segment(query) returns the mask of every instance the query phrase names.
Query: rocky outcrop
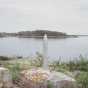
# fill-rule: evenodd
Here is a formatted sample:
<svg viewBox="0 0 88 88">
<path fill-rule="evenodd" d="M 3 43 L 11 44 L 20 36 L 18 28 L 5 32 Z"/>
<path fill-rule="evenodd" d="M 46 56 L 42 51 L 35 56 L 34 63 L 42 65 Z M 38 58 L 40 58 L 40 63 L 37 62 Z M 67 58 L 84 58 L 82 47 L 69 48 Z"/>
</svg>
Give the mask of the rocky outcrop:
<svg viewBox="0 0 88 88">
<path fill-rule="evenodd" d="M 76 81 L 71 77 L 69 77 L 69 76 L 59 72 L 52 72 L 48 71 L 41 69 L 43 70 L 36 69 L 38 70 L 27 70 L 22 72 L 20 80 L 19 85 L 23 87 L 21 88 L 77 88 L 76 83 Z"/>
<path fill-rule="evenodd" d="M 50 80 L 54 87 L 52 88 L 77 88 L 76 82 L 75 79 L 63 73 L 59 72 L 51 72 L 53 73 L 49 75 L 51 76 L 49 80 Z"/>
<path fill-rule="evenodd" d="M 67 75 L 60 72 L 53 72 L 55 71 L 50 72 L 49 70 L 39 69 L 32 69 L 28 70 L 22 71 L 20 76 L 19 79 L 16 84 L 20 87 L 19 88 L 77 88 L 76 82 L 75 79 L 74 79 L 71 77 Z M 0 88 L 17 88 L 19 87 L 13 86 L 12 82 L 12 78 L 8 69 L 1 67 L 0 68 Z"/>
<path fill-rule="evenodd" d="M 1 67 L 0 68 L 0 88 L 12 88 L 13 84 L 12 86 L 12 78 L 8 69 Z"/>
</svg>

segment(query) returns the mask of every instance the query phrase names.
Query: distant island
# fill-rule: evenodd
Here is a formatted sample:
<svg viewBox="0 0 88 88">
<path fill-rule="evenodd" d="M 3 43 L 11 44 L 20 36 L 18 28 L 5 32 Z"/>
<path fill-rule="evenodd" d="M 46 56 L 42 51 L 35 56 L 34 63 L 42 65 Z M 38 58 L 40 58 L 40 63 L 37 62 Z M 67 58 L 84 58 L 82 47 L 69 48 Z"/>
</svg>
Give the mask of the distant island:
<svg viewBox="0 0 88 88">
<path fill-rule="evenodd" d="M 76 35 L 67 35 L 66 33 L 54 31 L 42 30 L 38 30 L 34 31 L 22 31 L 15 33 L 4 33 L 6 32 L 0 33 L 0 37 L 13 37 L 26 38 L 43 38 L 44 34 L 47 34 L 48 38 L 64 38 L 77 37 Z"/>
</svg>

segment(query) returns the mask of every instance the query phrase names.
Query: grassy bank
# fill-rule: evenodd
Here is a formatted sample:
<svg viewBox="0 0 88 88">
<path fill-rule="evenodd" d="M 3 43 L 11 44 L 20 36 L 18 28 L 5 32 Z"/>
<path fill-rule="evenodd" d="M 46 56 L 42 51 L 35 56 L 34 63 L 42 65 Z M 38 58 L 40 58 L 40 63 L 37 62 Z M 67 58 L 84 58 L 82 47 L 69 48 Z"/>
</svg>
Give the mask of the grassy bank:
<svg viewBox="0 0 88 88">
<path fill-rule="evenodd" d="M 79 88 L 88 88 L 88 59 L 82 56 L 81 56 L 76 60 L 70 61 L 66 63 L 64 62 L 56 61 L 52 63 L 49 64 L 49 68 L 51 71 L 55 71 L 62 72 L 69 75 L 70 76 L 74 77 L 76 79 L 79 86 Z M 20 72 L 23 70 L 30 69 L 34 67 L 42 67 L 43 61 L 43 59 L 41 55 L 36 56 L 38 57 L 34 57 L 36 58 L 32 60 L 28 59 L 23 58 L 25 59 L 17 59 L 5 57 L 0 57 L 0 65 L 5 67 L 9 69 L 12 75 L 13 79 L 13 81 L 14 81 L 18 80 Z"/>
</svg>

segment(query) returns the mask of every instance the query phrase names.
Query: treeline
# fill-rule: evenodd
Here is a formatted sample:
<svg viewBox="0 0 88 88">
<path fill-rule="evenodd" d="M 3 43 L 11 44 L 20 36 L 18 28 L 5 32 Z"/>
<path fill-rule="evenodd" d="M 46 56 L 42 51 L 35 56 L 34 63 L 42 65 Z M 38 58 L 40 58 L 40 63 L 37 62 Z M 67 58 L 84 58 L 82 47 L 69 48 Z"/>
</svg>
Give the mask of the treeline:
<svg viewBox="0 0 88 88">
<path fill-rule="evenodd" d="M 18 36 L 21 37 L 32 37 L 36 38 L 39 37 L 39 38 L 44 36 L 44 34 L 47 34 L 47 36 L 52 38 L 53 37 L 57 38 L 62 37 L 66 37 L 68 35 L 65 33 L 53 31 L 40 30 L 35 30 L 37 31 L 26 31 L 18 32 Z"/>
<path fill-rule="evenodd" d="M 53 31 L 43 30 L 37 30 L 35 31 L 22 31 L 15 33 L 0 33 L 0 37 L 10 37 L 8 36 L 12 37 L 16 37 L 27 38 L 41 38 L 45 35 L 43 34 L 47 34 L 48 38 L 63 38 L 72 37 L 76 37 L 73 35 L 67 35 L 66 33 Z"/>
<path fill-rule="evenodd" d="M 2 32 L 1 34 L 0 32 L 0 37 L 9 37 L 12 36 L 10 37 L 14 36 L 13 37 L 17 36 L 17 33 L 10 33 Z"/>
</svg>

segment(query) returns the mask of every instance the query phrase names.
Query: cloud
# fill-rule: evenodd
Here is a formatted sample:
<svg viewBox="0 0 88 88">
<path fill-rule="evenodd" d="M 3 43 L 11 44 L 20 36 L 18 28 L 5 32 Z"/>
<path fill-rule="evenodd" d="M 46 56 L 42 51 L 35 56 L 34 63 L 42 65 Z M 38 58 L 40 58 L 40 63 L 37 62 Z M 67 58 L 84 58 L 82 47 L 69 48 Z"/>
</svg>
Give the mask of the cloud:
<svg viewBox="0 0 88 88">
<path fill-rule="evenodd" d="M 81 14 L 81 18 L 83 15 L 85 18 L 85 15 L 88 19 L 88 0 L 81 0 L 80 10 Z"/>
<path fill-rule="evenodd" d="M 80 0 L 82 1 L 76 0 L 0 0 L 0 24 L 3 24 L 0 27 L 0 31 L 9 31 L 9 32 L 25 30 L 32 30 L 40 28 L 43 29 L 55 30 L 62 31 L 70 33 L 88 33 L 87 28 L 88 30 L 88 25 L 87 27 L 88 21 L 88 14 L 87 16 L 88 10 L 88 1 L 86 0 Z"/>
<path fill-rule="evenodd" d="M 43 27 L 41 28 L 48 26 L 46 27 L 50 26 L 48 27 L 52 26 L 56 26 L 57 28 L 61 27 L 62 28 L 58 30 L 64 31 L 67 32 L 65 31 L 70 32 L 68 31 L 72 29 L 73 28 L 66 29 L 64 28 L 70 25 L 74 26 L 79 21 L 80 17 L 79 10 L 80 12 L 79 7 L 80 9 L 79 1 L 77 0 L 36 0 L 38 1 L 34 0 L 22 0 L 22 3 L 21 0 L 19 0 L 18 7 L 18 17 L 19 25 L 18 23 L 19 28 L 23 28 L 22 27 L 28 30 L 29 30 L 31 25 L 36 26 L 35 28 L 39 27 Z M 51 28 L 54 30 L 57 30 L 55 29 Z"/>
<path fill-rule="evenodd" d="M 15 0 L 0 0 L 0 31 L 5 32 L 3 31 L 9 32 L 13 30 L 13 32 L 16 28 L 16 7 Z"/>
</svg>

